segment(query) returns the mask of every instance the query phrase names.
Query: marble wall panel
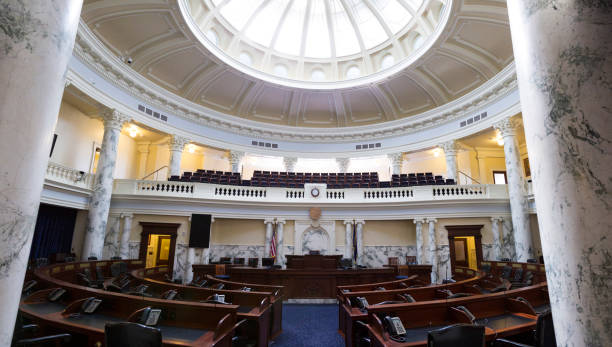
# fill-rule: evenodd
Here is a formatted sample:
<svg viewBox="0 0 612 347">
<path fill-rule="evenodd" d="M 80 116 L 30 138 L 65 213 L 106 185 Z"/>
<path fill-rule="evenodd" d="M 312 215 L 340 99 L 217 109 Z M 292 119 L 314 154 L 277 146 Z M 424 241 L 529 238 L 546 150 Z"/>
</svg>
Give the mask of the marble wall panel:
<svg viewBox="0 0 612 347">
<path fill-rule="evenodd" d="M 411 245 L 411 246 L 364 246 L 363 265 L 364 265 L 370 268 L 378 268 L 383 266 L 384 264 L 388 264 L 388 257 L 398 257 L 401 265 L 405 263 L 405 256 L 416 256 L 416 246 Z"/>
<path fill-rule="evenodd" d="M 445 245 L 438 245 L 436 255 L 437 253 L 437 260 L 438 264 L 437 269 L 437 279 L 438 283 L 441 283 L 443 279 L 451 278 L 451 269 L 450 254 L 449 245 L 447 244 Z"/>
<path fill-rule="evenodd" d="M 501 251 L 501 257 L 508 258 L 512 260 L 516 260 L 515 242 L 514 237 L 512 221 L 510 218 L 504 218 L 502 225 Z"/>
<path fill-rule="evenodd" d="M 176 243 L 175 255 L 173 273 L 173 279 L 184 279 L 187 268 L 188 258 L 188 244 L 182 244 Z"/>
<path fill-rule="evenodd" d="M 129 247 L 128 256 L 129 259 L 138 259 L 139 257 L 140 245 L 140 241 L 129 241 L 128 246 Z"/>
<path fill-rule="evenodd" d="M 212 245 L 210 249 L 210 261 L 215 262 L 219 261 L 221 257 L 241 258 L 245 258 L 245 262 L 247 262 L 249 258 L 262 258 L 264 251 L 264 245 Z M 291 254 L 290 252 L 285 254 Z"/>
<path fill-rule="evenodd" d="M 482 250 L 483 260 L 498 260 L 496 259 L 495 258 L 495 254 L 494 245 L 492 244 L 487 244 L 483 243 L 482 246 Z"/>
<path fill-rule="evenodd" d="M 329 254 L 333 253 L 329 251 L 329 237 L 327 233 L 322 229 L 314 228 L 304 232 L 302 236 L 303 240 L 302 246 L 303 254 L 307 254 L 311 251 L 319 251 L 323 254 Z"/>
</svg>

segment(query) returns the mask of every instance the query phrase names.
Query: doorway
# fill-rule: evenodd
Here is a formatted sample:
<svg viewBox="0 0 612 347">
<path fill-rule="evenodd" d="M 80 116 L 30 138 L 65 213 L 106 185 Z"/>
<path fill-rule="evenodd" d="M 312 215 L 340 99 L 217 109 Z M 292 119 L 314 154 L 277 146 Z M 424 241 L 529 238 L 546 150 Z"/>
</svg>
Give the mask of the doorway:
<svg viewBox="0 0 612 347">
<path fill-rule="evenodd" d="M 482 255 L 481 230 L 484 225 L 458 225 L 454 226 L 445 226 L 448 232 L 450 257 L 451 263 L 451 271 L 454 272 L 456 266 L 470 268 L 476 270 L 480 267 L 480 262 L 483 260 Z"/>
<path fill-rule="evenodd" d="M 173 269 L 176 244 L 177 231 L 180 224 L 172 223 L 163 223 L 142 222 L 138 223 L 142 226 L 141 241 L 139 259 L 144 261 L 147 267 L 163 266 L 167 265 L 169 273 L 172 273 Z"/>
</svg>

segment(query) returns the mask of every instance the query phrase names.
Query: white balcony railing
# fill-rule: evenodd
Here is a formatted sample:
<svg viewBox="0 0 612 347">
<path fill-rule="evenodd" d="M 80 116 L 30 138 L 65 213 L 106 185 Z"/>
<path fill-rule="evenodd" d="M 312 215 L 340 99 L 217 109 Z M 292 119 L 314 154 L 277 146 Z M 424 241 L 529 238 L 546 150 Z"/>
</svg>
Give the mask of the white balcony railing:
<svg viewBox="0 0 612 347">
<path fill-rule="evenodd" d="M 45 179 L 47 182 L 51 182 L 79 188 L 91 190 L 93 187 L 94 179 L 95 175 L 87 173 L 55 163 L 49 162 L 47 168 Z"/>
<path fill-rule="evenodd" d="M 210 200 L 282 203 L 295 203 L 312 202 L 333 204 L 387 202 L 415 202 L 461 200 L 508 200 L 507 185 L 461 185 L 427 186 L 380 188 L 361 188 L 327 189 L 323 185 L 317 197 L 313 196 L 308 187 L 304 188 L 261 187 L 223 185 L 202 183 L 129 180 L 115 180 L 113 194 L 128 196 L 187 198 Z"/>
</svg>

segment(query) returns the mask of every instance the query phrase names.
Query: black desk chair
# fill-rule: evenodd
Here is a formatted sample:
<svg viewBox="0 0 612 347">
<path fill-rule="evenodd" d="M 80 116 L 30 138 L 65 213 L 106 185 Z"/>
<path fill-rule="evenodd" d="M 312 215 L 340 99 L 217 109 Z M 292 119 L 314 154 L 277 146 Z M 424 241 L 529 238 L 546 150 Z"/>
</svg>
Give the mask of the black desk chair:
<svg viewBox="0 0 612 347">
<path fill-rule="evenodd" d="M 551 311 L 549 310 L 537 316 L 536 330 L 534 332 L 533 340 L 530 344 L 526 344 L 505 339 L 496 339 L 494 345 L 496 347 L 533 347 L 531 346 L 540 347 L 557 347 L 552 316 Z"/>
<path fill-rule="evenodd" d="M 30 346 L 46 346 L 51 345 L 62 346 L 69 343 L 73 339 L 71 335 L 66 333 L 44 336 L 35 336 L 39 329 L 39 326 L 35 324 L 24 324 L 23 317 L 18 313 L 13 336 L 13 341 L 11 345 L 15 347 Z"/>
<path fill-rule="evenodd" d="M 453 347 L 460 346 L 483 347 L 485 346 L 485 327 L 476 325 L 464 324 L 459 324 L 428 332 L 428 347 Z"/>
<path fill-rule="evenodd" d="M 119 323 L 107 324 L 105 326 L 105 335 L 106 347 L 162 347 L 162 339 L 161 330 L 136 323 L 126 322 Z"/>
</svg>

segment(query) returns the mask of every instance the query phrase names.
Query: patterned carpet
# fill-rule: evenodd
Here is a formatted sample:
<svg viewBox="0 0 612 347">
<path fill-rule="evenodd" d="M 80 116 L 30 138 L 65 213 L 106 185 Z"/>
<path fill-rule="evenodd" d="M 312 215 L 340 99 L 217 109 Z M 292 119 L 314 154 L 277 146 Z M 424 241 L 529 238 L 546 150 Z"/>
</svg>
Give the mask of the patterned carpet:
<svg viewBox="0 0 612 347">
<path fill-rule="evenodd" d="M 270 346 L 277 347 L 327 347 L 344 346 L 344 341 L 338 332 L 338 308 L 337 304 L 314 304 L 310 305 L 302 304 L 283 304 L 283 331 Z"/>
</svg>

